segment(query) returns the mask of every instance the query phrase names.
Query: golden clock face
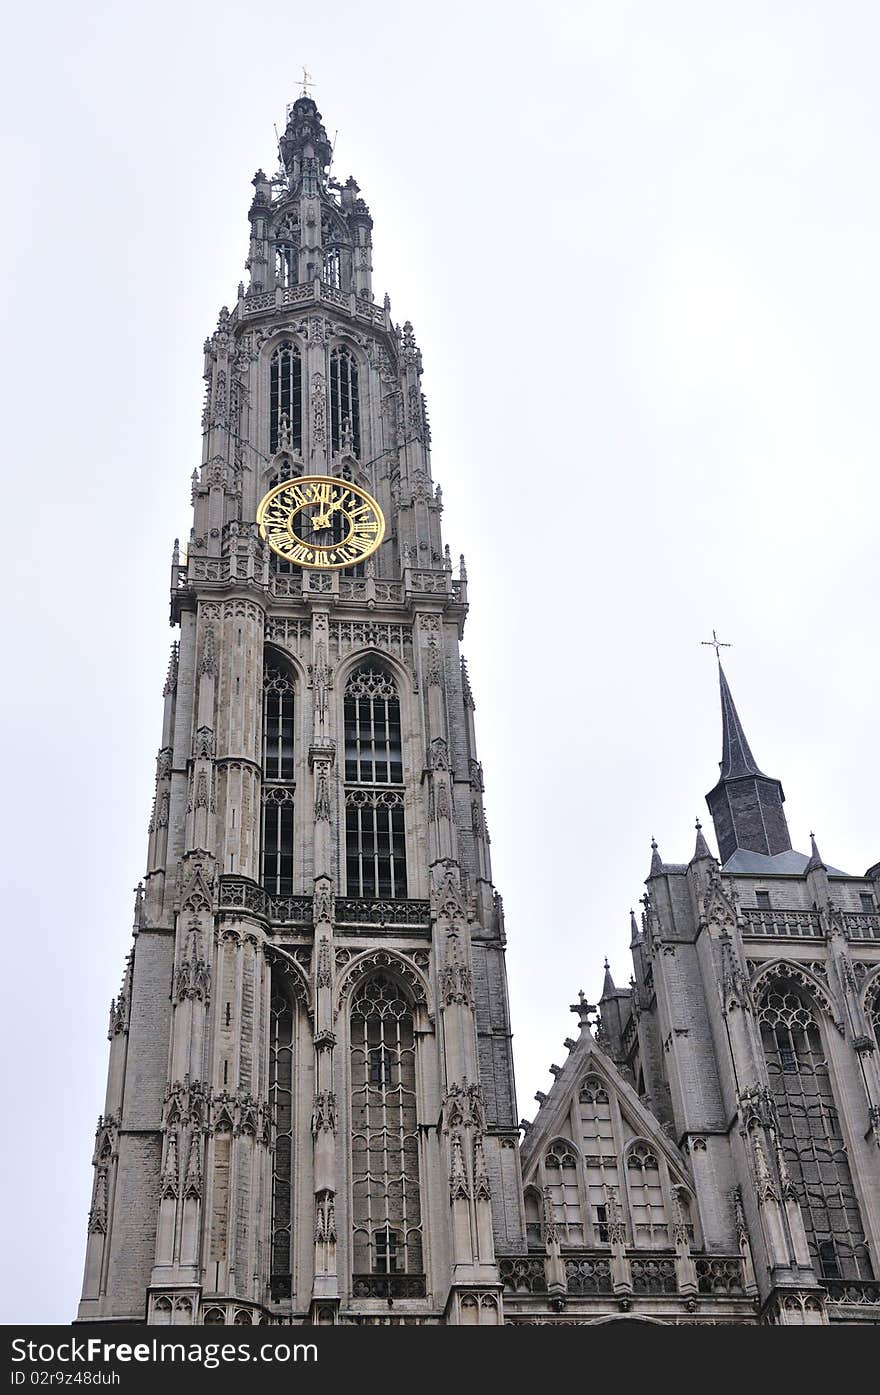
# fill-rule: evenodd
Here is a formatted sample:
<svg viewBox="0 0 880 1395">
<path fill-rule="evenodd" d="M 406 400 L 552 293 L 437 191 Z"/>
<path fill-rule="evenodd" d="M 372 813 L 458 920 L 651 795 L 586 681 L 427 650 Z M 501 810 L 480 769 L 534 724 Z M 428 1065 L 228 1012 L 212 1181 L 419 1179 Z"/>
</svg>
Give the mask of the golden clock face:
<svg viewBox="0 0 880 1395">
<path fill-rule="evenodd" d="M 341 569 L 361 562 L 378 549 L 384 537 L 385 520 L 378 503 L 361 487 L 338 477 L 305 476 L 280 483 L 268 492 L 259 504 L 256 517 L 261 536 L 277 555 L 301 567 L 311 569 Z"/>
</svg>

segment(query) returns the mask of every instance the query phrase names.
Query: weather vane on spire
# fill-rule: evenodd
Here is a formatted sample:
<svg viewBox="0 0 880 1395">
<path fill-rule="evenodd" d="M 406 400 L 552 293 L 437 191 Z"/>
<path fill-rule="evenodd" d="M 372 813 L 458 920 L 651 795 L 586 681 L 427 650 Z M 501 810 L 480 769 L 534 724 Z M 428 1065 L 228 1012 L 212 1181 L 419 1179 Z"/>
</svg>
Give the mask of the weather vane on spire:
<svg viewBox="0 0 880 1395">
<path fill-rule="evenodd" d="M 715 629 L 713 627 L 713 639 L 710 641 L 701 641 L 702 645 L 715 648 L 717 661 L 720 663 L 720 647 L 733 647 L 729 642 L 718 641 Z"/>
<path fill-rule="evenodd" d="M 301 84 L 301 97 L 309 97 L 309 87 L 316 85 L 312 80 L 312 76 L 303 65 Z"/>
</svg>

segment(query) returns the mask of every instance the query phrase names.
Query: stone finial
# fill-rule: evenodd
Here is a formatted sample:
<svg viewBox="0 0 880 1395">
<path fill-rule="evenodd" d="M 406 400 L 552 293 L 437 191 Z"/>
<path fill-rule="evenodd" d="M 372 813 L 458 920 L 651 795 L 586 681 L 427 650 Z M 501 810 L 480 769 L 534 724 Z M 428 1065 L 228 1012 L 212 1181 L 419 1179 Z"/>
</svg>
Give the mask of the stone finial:
<svg viewBox="0 0 880 1395">
<path fill-rule="evenodd" d="M 698 817 L 695 824 L 696 830 L 696 839 L 694 853 L 691 862 L 713 857 L 712 856 L 705 838 L 702 832 L 702 825 Z"/>
<path fill-rule="evenodd" d="M 649 878 L 663 873 L 663 863 L 658 850 L 658 845 L 656 839 L 652 837 L 651 845 L 652 851 L 651 868 L 650 866 Z"/>
<path fill-rule="evenodd" d="M 616 991 L 615 985 L 610 970 L 609 961 L 607 956 L 604 961 L 604 973 L 603 988 L 600 1002 L 614 996 Z"/>
<path fill-rule="evenodd" d="M 633 909 L 631 907 L 630 912 L 630 923 L 631 933 L 630 948 L 636 947 L 640 944 L 642 939 L 640 929 Z"/>
<path fill-rule="evenodd" d="M 811 846 L 811 855 L 805 871 L 808 872 L 816 870 L 827 870 L 818 849 L 815 835 L 812 831 L 810 834 Z"/>
</svg>

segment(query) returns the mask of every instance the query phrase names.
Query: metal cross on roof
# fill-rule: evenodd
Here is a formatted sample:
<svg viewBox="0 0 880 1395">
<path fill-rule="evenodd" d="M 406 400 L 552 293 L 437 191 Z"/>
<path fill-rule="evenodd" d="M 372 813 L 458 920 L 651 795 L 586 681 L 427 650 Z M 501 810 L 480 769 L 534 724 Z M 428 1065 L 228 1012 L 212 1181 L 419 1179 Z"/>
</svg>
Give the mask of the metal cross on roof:
<svg viewBox="0 0 880 1395">
<path fill-rule="evenodd" d="M 301 84 L 302 88 L 300 96 L 305 97 L 309 97 L 309 87 L 316 85 L 312 80 L 311 74 L 307 72 L 306 68 L 303 65 Z"/>
<path fill-rule="evenodd" d="M 701 644 L 705 646 L 714 647 L 716 652 L 716 657 L 720 663 L 720 647 L 733 647 L 729 642 L 718 641 L 715 629 L 713 627 L 713 639 L 710 641 L 702 641 Z"/>
</svg>

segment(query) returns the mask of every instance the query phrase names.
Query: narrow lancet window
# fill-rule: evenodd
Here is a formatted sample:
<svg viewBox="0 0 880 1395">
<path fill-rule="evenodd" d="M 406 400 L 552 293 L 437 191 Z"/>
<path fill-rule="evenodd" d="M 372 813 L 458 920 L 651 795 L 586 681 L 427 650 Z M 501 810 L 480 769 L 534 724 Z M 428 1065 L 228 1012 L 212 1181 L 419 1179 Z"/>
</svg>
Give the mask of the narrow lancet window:
<svg viewBox="0 0 880 1395">
<path fill-rule="evenodd" d="M 286 896 L 293 894 L 294 868 L 295 722 L 295 687 L 292 671 L 280 660 L 269 659 L 264 671 L 263 700 L 262 878 L 263 885 L 270 894 Z"/>
<path fill-rule="evenodd" d="M 294 1069 L 293 1062 L 293 1009 L 290 999 L 276 988 L 271 1000 L 269 1056 L 269 1100 L 274 1138 L 270 1258 L 272 1296 L 289 1297 L 292 1268 L 293 1166 L 293 1122 L 292 1118 Z"/>
<path fill-rule="evenodd" d="M 284 341 L 273 353 L 270 362 L 270 423 L 269 444 L 271 453 L 281 450 L 302 453 L 302 379 L 301 356 L 299 349 L 288 341 Z"/>
<path fill-rule="evenodd" d="M 358 368 L 354 354 L 346 347 L 339 347 L 332 351 L 330 358 L 331 445 L 334 453 L 348 451 L 359 457 L 361 440 Z"/>
<path fill-rule="evenodd" d="M 347 893 L 351 897 L 373 899 L 407 898 L 407 887 L 400 701 L 394 681 L 381 667 L 371 662 L 356 670 L 347 683 L 344 701 L 345 744 Z"/>
</svg>

